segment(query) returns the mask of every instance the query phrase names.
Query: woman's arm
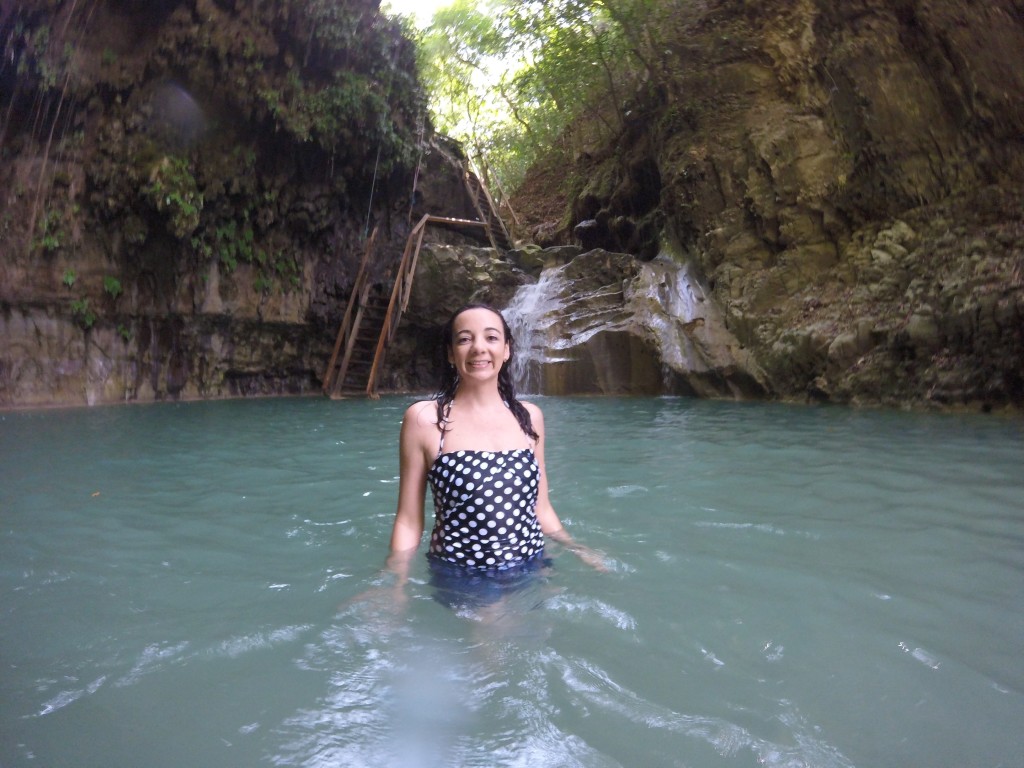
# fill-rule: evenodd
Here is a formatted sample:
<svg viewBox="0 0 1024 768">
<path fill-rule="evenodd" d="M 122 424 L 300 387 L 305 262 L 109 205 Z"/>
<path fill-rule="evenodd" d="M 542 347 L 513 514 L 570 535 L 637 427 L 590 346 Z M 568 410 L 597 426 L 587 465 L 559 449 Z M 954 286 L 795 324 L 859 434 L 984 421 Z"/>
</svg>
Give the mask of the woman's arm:
<svg viewBox="0 0 1024 768">
<path fill-rule="evenodd" d="M 544 453 L 545 433 L 543 415 L 539 407 L 531 403 L 524 403 L 531 416 L 532 425 L 538 436 L 534 451 L 540 471 L 536 514 L 544 534 L 575 554 L 588 564 L 600 570 L 607 570 L 604 555 L 576 542 L 564 528 L 550 500 Z"/>
<path fill-rule="evenodd" d="M 523 403 L 530 415 L 533 428 L 538 436 L 534 449 L 534 453 L 540 470 L 536 514 L 544 534 L 559 541 L 559 532 L 568 537 L 550 500 L 548 483 L 544 456 L 545 434 L 543 415 L 539 407 L 531 403 Z"/>
<path fill-rule="evenodd" d="M 429 412 L 432 401 L 417 402 L 408 408 L 404 416 L 400 436 L 400 476 L 397 509 L 390 542 L 389 568 L 402 577 L 407 573 L 409 562 L 422 537 L 424 526 L 424 499 L 428 472 L 425 440 L 428 429 L 432 430 L 434 426 L 430 420 Z"/>
</svg>

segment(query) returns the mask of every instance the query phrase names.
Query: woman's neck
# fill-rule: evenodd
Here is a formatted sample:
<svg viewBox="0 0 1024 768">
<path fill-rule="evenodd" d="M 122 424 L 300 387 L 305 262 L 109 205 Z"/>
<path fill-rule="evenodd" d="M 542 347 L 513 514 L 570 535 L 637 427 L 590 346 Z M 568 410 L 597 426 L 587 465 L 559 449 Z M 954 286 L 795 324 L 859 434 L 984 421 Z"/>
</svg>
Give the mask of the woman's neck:
<svg viewBox="0 0 1024 768">
<path fill-rule="evenodd" d="M 484 411 L 494 409 L 506 405 L 500 394 L 496 385 L 474 386 L 462 381 L 454 393 L 453 402 L 457 401 L 462 406 L 475 411 Z"/>
<path fill-rule="evenodd" d="M 444 446 L 445 451 L 460 450 L 482 450 L 495 451 L 531 448 L 531 442 L 495 387 L 464 387 L 460 386 L 444 415 L 444 422 L 446 435 Z"/>
</svg>

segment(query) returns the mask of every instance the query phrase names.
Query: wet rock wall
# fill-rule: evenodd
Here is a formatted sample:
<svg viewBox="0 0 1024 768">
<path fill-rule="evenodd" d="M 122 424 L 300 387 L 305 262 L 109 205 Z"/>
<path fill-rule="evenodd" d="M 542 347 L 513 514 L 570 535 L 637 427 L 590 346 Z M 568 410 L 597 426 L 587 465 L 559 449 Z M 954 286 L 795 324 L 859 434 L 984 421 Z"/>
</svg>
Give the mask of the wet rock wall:
<svg viewBox="0 0 1024 768">
<path fill-rule="evenodd" d="M 726 326 L 764 370 L 770 395 L 798 400 L 989 409 L 1024 405 L 1024 86 L 1024 18 L 1019 3 L 1003 0 L 983 4 L 945 0 L 803 0 L 788 4 L 766 2 L 683 4 L 665 36 L 670 42 L 659 80 L 631 106 L 630 117 L 610 143 L 593 142 L 567 161 L 574 184 L 555 183 L 550 166 L 541 166 L 520 197 L 520 211 L 544 210 L 534 199 L 561 198 L 568 217 L 559 222 L 535 217 L 532 229 L 548 243 L 575 242 L 651 258 L 668 242 L 680 261 L 692 266 L 723 313 Z"/>
<path fill-rule="evenodd" d="M 370 269 L 381 278 L 400 256 L 411 224 L 424 212 L 466 216 L 460 177 L 430 144 L 432 133 L 415 72 L 413 46 L 398 25 L 382 16 L 374 0 L 238 2 L 232 0 L 20 0 L 0 5 L 0 406 L 53 405 L 316 392 L 370 231 L 380 229 Z M 429 182 L 412 194 L 416 167 Z"/>
</svg>

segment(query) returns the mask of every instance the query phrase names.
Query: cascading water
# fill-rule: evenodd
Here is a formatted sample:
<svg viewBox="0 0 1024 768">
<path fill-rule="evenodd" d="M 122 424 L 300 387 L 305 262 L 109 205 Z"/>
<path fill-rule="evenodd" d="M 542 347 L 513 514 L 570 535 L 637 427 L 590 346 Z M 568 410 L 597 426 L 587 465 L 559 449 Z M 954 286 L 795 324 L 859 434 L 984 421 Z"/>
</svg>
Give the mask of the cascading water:
<svg viewBox="0 0 1024 768">
<path fill-rule="evenodd" d="M 580 255 L 572 263 L 545 269 L 536 284 L 521 286 L 504 312 L 516 342 L 513 376 L 518 392 L 530 394 L 681 392 L 711 396 L 755 395 L 763 391 L 763 375 L 726 326 L 723 315 L 686 264 L 681 264 L 665 253 L 648 263 L 639 263 L 625 255 L 595 251 Z"/>
<path fill-rule="evenodd" d="M 622 284 L 608 285 L 597 284 L 585 275 L 570 274 L 570 264 L 544 269 L 537 283 L 521 287 L 514 296 L 505 313 L 516 342 L 516 355 L 513 364 L 513 378 L 518 392 L 525 394 L 544 394 L 549 370 L 557 364 L 571 365 L 587 355 L 582 349 L 590 339 L 604 332 L 625 330 L 631 322 L 630 314 L 624 310 Z"/>
<path fill-rule="evenodd" d="M 541 364 L 549 361 L 547 353 L 549 333 L 563 308 L 562 292 L 566 284 L 561 268 L 550 268 L 544 270 L 537 282 L 520 287 L 503 313 L 511 329 L 516 348 L 512 370 L 513 379 L 517 392 L 521 394 L 541 394 Z"/>
</svg>

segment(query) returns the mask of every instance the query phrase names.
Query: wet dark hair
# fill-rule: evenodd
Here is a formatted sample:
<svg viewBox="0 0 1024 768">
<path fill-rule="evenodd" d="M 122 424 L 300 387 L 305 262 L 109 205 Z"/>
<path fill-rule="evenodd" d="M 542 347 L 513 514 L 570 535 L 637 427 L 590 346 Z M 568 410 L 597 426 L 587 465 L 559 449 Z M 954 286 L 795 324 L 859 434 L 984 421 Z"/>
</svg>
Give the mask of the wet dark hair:
<svg viewBox="0 0 1024 768">
<path fill-rule="evenodd" d="M 501 312 L 488 305 L 480 303 L 474 303 L 463 306 L 456 310 L 442 327 L 441 336 L 441 349 L 443 362 L 440 386 L 435 396 L 437 412 L 437 423 L 442 432 L 447 431 L 447 415 L 454 398 L 459 381 L 457 370 L 448 361 L 446 352 L 451 349 L 454 341 L 453 337 L 454 323 L 461 314 L 472 309 L 484 309 L 497 315 L 501 320 L 505 339 L 509 346 L 510 356 L 498 372 L 498 389 L 500 395 L 517 420 L 524 433 L 534 440 L 539 440 L 539 436 L 533 427 L 530 414 L 521 402 L 517 400 L 511 373 L 511 363 L 515 354 L 515 343 L 509 326 Z"/>
</svg>

